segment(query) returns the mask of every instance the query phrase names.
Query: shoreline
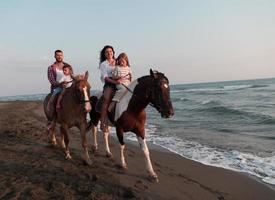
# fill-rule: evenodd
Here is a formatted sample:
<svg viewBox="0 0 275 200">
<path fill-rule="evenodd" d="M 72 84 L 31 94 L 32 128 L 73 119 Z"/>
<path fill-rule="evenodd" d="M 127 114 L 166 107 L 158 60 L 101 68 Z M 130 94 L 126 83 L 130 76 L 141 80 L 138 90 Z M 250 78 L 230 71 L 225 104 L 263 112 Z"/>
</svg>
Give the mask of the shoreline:
<svg viewBox="0 0 275 200">
<path fill-rule="evenodd" d="M 152 164 L 160 180 L 159 184 L 148 182 L 143 155 L 137 142 L 126 140 L 125 158 L 129 169 L 125 171 L 119 168 L 119 144 L 114 134 L 110 138 L 110 147 L 114 156 L 111 160 L 106 158 L 101 133 L 98 133 L 99 145 L 99 150 L 96 154 L 90 153 L 91 158 L 94 163 L 91 167 L 82 164 L 81 156 L 82 150 L 78 131 L 74 129 L 70 132 L 70 145 L 73 161 L 66 160 L 64 152 L 60 147 L 54 148 L 47 145 L 47 137 L 45 130 L 46 120 L 43 113 L 41 101 L 9 101 L 0 103 L 0 198 L 9 197 L 41 197 L 45 199 L 52 197 L 58 198 L 62 194 L 64 198 L 103 199 L 207 199 L 274 199 L 275 191 L 273 187 L 244 172 L 238 172 L 218 167 L 210 166 L 183 157 L 160 146 L 148 142 Z M 91 144 L 91 134 L 88 134 L 89 147 Z"/>
<path fill-rule="evenodd" d="M 152 150 L 155 151 L 162 153 L 165 153 L 175 155 L 187 160 L 198 163 L 199 164 L 210 167 L 219 168 L 217 169 L 222 169 L 242 174 L 264 185 L 275 191 L 275 185 L 273 185 L 263 181 L 262 179 L 252 174 L 245 172 L 232 169 L 230 169 L 218 166 L 211 165 L 200 162 L 199 161 L 190 159 L 179 154 L 170 150 L 167 148 L 151 142 L 147 141 L 147 144 L 150 151 Z M 126 139 L 128 140 L 125 140 L 125 143 L 130 143 L 130 145 L 137 147 L 138 147 L 138 143 L 134 141 L 130 140 Z M 112 138 L 116 139 L 115 135 L 114 137 L 113 135 Z"/>
</svg>

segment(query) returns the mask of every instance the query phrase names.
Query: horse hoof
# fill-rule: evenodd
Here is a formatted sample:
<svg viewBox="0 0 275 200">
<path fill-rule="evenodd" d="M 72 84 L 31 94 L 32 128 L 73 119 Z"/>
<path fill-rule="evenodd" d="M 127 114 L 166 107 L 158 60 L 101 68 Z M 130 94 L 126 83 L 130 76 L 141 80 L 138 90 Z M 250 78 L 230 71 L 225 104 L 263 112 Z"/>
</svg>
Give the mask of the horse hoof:
<svg viewBox="0 0 275 200">
<path fill-rule="evenodd" d="M 84 163 L 89 166 L 90 166 L 94 163 L 89 159 L 87 160 L 85 159 L 84 159 Z"/>
<path fill-rule="evenodd" d="M 122 164 L 121 167 L 123 170 L 127 170 L 128 168 L 127 164 L 125 163 L 126 164 Z"/>
<path fill-rule="evenodd" d="M 67 154 L 66 157 L 67 160 L 72 160 L 72 158 L 70 154 Z"/>
<path fill-rule="evenodd" d="M 158 176 L 155 174 L 151 175 L 150 176 L 149 174 L 148 179 L 150 182 L 158 183 L 159 181 Z"/>
<path fill-rule="evenodd" d="M 92 152 L 96 152 L 98 149 L 97 145 L 92 145 Z"/>
<path fill-rule="evenodd" d="M 108 153 L 107 151 L 106 156 L 108 158 L 113 158 L 113 157 L 112 153 Z"/>
<path fill-rule="evenodd" d="M 60 142 L 62 143 L 60 144 L 63 149 L 67 148 L 66 147 L 64 142 Z"/>
<path fill-rule="evenodd" d="M 57 146 L 57 141 L 55 140 L 51 140 L 51 138 L 48 142 L 49 144 L 53 146 Z"/>
</svg>

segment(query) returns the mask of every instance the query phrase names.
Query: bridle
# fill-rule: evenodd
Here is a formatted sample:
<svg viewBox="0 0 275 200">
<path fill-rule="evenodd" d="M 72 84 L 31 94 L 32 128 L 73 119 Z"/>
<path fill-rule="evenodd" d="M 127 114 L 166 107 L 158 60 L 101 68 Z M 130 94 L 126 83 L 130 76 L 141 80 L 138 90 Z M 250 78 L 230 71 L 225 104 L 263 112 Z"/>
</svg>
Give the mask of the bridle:
<svg viewBox="0 0 275 200">
<path fill-rule="evenodd" d="M 82 97 L 79 97 L 78 93 L 79 92 L 74 92 L 74 95 L 76 99 L 77 99 L 80 104 L 84 104 L 88 102 L 91 102 L 90 98 L 89 100 L 85 100 L 84 98 L 84 101 Z M 71 83 L 72 81 L 75 89 L 75 91 L 78 91 L 77 87 L 76 89 L 77 85 L 77 82 L 80 82 L 82 80 L 72 80 Z"/>
<path fill-rule="evenodd" d="M 136 98 L 140 101 L 145 102 L 143 103 L 147 103 L 145 100 L 135 94 L 134 93 L 131 89 L 124 84 L 122 83 L 123 86 L 131 93 L 132 93 L 132 96 Z M 154 108 L 158 110 L 160 113 L 161 109 L 161 105 L 154 103 L 149 102 L 149 105 Z M 152 89 L 150 89 L 149 93 L 157 93 L 156 91 L 152 91 Z M 153 86 L 153 88 L 156 88 L 157 83 L 154 83 Z M 160 95 L 157 95 L 159 99 L 160 99 Z M 161 100 L 157 101 L 160 102 L 160 101 Z"/>
</svg>

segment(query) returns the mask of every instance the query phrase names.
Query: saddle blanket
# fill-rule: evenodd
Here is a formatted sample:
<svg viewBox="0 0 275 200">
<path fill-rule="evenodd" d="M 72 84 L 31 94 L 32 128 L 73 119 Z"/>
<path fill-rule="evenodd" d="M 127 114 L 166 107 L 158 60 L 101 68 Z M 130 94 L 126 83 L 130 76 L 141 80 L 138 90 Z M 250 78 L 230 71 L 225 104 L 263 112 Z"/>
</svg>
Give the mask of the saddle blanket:
<svg viewBox="0 0 275 200">
<path fill-rule="evenodd" d="M 122 115 L 125 110 L 126 112 L 130 99 L 131 99 L 133 94 L 131 93 L 133 92 L 135 88 L 138 83 L 137 80 L 133 80 L 127 87 L 130 89 L 124 88 L 116 92 L 115 96 L 113 97 L 112 101 L 116 102 L 115 117 L 114 121 L 118 121 L 116 120 Z M 129 91 L 130 90 L 132 91 Z"/>
</svg>

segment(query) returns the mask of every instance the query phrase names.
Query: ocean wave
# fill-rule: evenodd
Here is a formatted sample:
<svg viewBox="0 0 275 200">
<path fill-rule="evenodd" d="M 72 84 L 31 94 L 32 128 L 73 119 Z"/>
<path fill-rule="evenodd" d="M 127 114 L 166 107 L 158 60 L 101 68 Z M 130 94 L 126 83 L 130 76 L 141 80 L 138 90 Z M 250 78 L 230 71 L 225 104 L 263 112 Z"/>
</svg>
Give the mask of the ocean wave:
<svg viewBox="0 0 275 200">
<path fill-rule="evenodd" d="M 247 115 L 248 113 L 248 112 L 240 110 L 241 109 L 231 108 L 226 106 L 220 105 L 217 102 L 219 101 L 212 101 L 202 104 L 206 106 L 202 107 L 200 107 L 193 110 L 194 111 L 201 113 L 210 114 L 208 113 L 219 115 L 225 116 L 230 115 L 239 115 L 237 116 L 243 115 Z"/>
<path fill-rule="evenodd" d="M 147 140 L 170 151 L 180 155 L 186 158 L 197 161 L 206 165 L 214 166 L 223 168 L 235 171 L 244 172 L 251 174 L 259 178 L 263 181 L 267 183 L 275 185 L 275 156 L 266 157 L 262 157 L 255 155 L 234 150 L 226 150 L 220 149 L 213 147 L 208 147 L 192 141 L 184 141 L 178 138 L 172 137 L 159 137 L 154 134 L 147 137 Z"/>
<path fill-rule="evenodd" d="M 146 127 L 146 137 L 147 141 L 164 148 L 185 158 L 196 161 L 202 163 L 206 165 L 218 167 L 240 172 L 244 172 L 252 175 L 259 178 L 264 182 L 270 184 L 275 185 L 275 155 L 268 156 L 258 155 L 250 153 L 242 152 L 237 150 L 223 149 L 215 147 L 203 145 L 197 142 L 192 141 L 184 140 L 175 136 L 164 135 L 160 136 L 157 133 L 157 125 L 147 124 Z M 125 137 L 128 140 L 137 142 L 136 134 L 126 134 Z M 112 132 L 115 132 L 114 128 Z"/>
<path fill-rule="evenodd" d="M 267 87 L 270 85 L 251 85 L 247 84 L 249 85 L 231 85 L 219 87 L 213 88 L 201 88 L 187 89 L 183 91 L 186 92 L 193 92 L 191 93 L 197 92 L 201 93 L 201 92 L 205 93 L 206 92 L 219 92 L 228 91 L 241 90 L 251 88 L 258 88 Z M 180 92 L 180 90 L 177 91 Z"/>
<path fill-rule="evenodd" d="M 181 90 L 171 90 L 170 93 L 181 93 L 185 90 L 183 89 Z"/>
<path fill-rule="evenodd" d="M 191 100 L 187 98 L 183 98 L 183 97 L 179 99 L 182 101 L 191 101 Z"/>
<path fill-rule="evenodd" d="M 204 100 L 202 103 L 202 105 L 212 106 L 216 106 L 221 105 L 221 101 L 217 100 Z"/>
<path fill-rule="evenodd" d="M 208 100 L 201 102 L 201 106 L 196 108 L 192 109 L 192 111 L 198 114 L 202 114 L 214 116 L 219 116 L 224 118 L 229 117 L 237 119 L 245 120 L 249 123 L 255 124 L 259 124 L 270 125 L 275 124 L 275 117 L 270 115 L 264 114 L 257 112 L 246 111 L 241 109 L 242 108 L 233 108 L 229 106 L 224 105 L 223 106 L 221 101 L 215 100 Z"/>
<path fill-rule="evenodd" d="M 46 94 L 36 94 L 32 95 L 22 95 L 10 96 L 6 96 L 0 97 L 0 101 L 14 101 L 18 100 L 23 101 L 39 101 L 44 100 L 44 99 L 46 96 Z"/>
</svg>

